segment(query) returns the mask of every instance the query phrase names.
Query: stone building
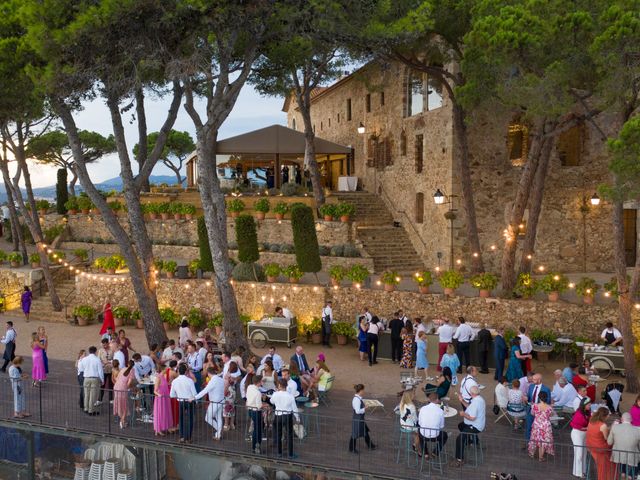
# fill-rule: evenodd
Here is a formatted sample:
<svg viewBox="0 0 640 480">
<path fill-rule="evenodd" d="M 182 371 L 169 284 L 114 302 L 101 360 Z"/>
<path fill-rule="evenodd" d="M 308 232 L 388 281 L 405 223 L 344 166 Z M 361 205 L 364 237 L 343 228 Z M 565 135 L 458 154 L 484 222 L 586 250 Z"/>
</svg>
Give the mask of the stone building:
<svg viewBox="0 0 640 480">
<path fill-rule="evenodd" d="M 470 263 L 472 253 L 466 241 L 465 218 L 460 196 L 460 181 L 455 167 L 456 149 L 453 134 L 451 104 L 441 86 L 434 80 L 399 63 L 379 64 L 372 63 L 313 94 L 312 119 L 316 135 L 339 144 L 351 146 L 354 151 L 353 172 L 358 178 L 359 188 L 377 194 L 404 228 L 427 267 L 447 268 L 454 259 L 462 268 Z M 569 130 L 558 137 L 552 153 L 533 261 L 535 266 L 565 272 L 613 271 L 613 254 L 611 208 L 605 201 L 596 206 L 590 201 L 598 186 L 608 178 L 607 155 L 601 136 L 592 125 L 585 123 Z M 469 129 L 472 175 L 481 245 L 486 268 L 499 272 L 504 230 L 529 146 L 527 127 L 518 123 L 507 113 L 487 111 L 475 114 Z M 637 243 L 637 208 L 631 204 L 625 212 L 625 231 L 628 263 L 635 262 Z M 289 128 L 303 130 L 303 121 L 293 98 L 285 100 L 284 108 Z M 434 201 L 434 193 L 439 190 L 446 200 L 438 206 Z M 526 229 L 527 212 L 520 233 L 522 239 Z M 446 213 L 451 209 L 455 210 L 455 219 Z"/>
</svg>

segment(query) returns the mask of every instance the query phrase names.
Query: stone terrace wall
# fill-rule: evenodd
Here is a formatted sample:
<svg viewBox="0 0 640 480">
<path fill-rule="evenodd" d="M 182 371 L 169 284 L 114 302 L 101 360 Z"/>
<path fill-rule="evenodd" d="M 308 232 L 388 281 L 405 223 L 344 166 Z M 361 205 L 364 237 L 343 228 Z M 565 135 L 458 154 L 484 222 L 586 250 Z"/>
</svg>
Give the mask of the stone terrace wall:
<svg viewBox="0 0 640 480">
<path fill-rule="evenodd" d="M 196 220 L 146 220 L 147 230 L 153 243 L 158 244 L 170 244 L 197 245 L 197 240 Z M 83 241 L 89 239 L 109 239 L 111 236 L 100 215 L 69 215 L 69 239 Z M 319 244 L 329 246 L 344 244 L 354 242 L 350 223 L 316 221 L 316 228 Z M 259 242 L 278 243 L 293 243 L 291 224 L 290 220 L 265 219 L 257 222 Z M 234 219 L 228 217 L 227 224 L 228 240 L 235 243 L 235 226 Z M 128 232 L 128 226 L 124 217 L 120 217 L 124 227 Z"/>
<path fill-rule="evenodd" d="M 597 337 L 608 320 L 617 323 L 617 309 L 615 305 L 579 305 L 561 302 L 551 303 L 542 301 L 487 299 L 464 297 L 447 298 L 440 294 L 422 294 L 410 292 L 385 292 L 381 290 L 362 290 L 342 287 L 338 289 L 307 285 L 252 283 L 235 283 L 236 294 L 241 312 L 258 319 L 264 312 L 272 312 L 275 305 L 287 305 L 304 324 L 320 314 L 325 301 L 330 297 L 334 302 L 334 313 L 338 320 L 352 322 L 365 305 L 373 312 L 384 318 L 401 307 L 410 316 L 423 316 L 427 319 L 448 317 L 454 319 L 460 314 L 472 322 L 484 322 L 495 328 L 500 326 L 513 329 L 521 325 L 526 325 L 530 328 L 543 328 L 566 334 Z M 158 289 L 160 307 L 170 306 L 180 312 L 194 306 L 211 313 L 219 310 L 215 286 L 204 280 L 177 280 L 161 279 Z M 78 283 L 77 303 L 88 303 L 98 307 L 107 294 L 115 304 L 123 304 L 135 309 L 136 301 L 129 282 L 108 283 L 81 278 Z"/>
<path fill-rule="evenodd" d="M 32 286 L 42 278 L 42 269 L 21 268 L 17 269 L 2 267 L 0 270 L 0 295 L 5 296 L 5 309 L 10 310 L 20 307 L 20 300 L 22 291 L 24 286 Z"/>
</svg>

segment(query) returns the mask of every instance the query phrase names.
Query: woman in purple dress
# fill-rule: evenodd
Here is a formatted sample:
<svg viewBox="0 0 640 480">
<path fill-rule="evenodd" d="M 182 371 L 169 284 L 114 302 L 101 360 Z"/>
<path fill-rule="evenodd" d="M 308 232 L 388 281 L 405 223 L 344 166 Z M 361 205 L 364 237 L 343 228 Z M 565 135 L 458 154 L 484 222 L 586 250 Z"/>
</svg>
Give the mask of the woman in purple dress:
<svg viewBox="0 0 640 480">
<path fill-rule="evenodd" d="M 46 380 L 46 375 L 43 356 L 43 350 L 37 333 L 33 331 L 32 336 L 32 372 L 33 386 L 39 386 L 41 381 Z"/>
<path fill-rule="evenodd" d="M 23 312 L 25 316 L 25 319 L 28 323 L 29 318 L 32 300 L 32 292 L 28 286 L 24 286 L 24 291 L 21 296 L 21 307 Z"/>
</svg>

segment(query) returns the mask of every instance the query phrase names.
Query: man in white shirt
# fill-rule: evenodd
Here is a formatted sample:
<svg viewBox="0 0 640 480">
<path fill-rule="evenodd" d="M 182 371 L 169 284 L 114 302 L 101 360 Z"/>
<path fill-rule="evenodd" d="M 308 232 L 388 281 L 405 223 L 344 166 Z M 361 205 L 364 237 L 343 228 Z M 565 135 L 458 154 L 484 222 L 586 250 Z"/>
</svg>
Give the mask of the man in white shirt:
<svg viewBox="0 0 640 480">
<path fill-rule="evenodd" d="M 195 386 L 197 391 L 199 391 L 201 386 L 202 378 L 202 370 L 203 366 L 200 355 L 196 350 L 196 346 L 192 344 L 187 346 L 187 363 L 191 372 L 195 379 Z"/>
<path fill-rule="evenodd" d="M 205 343 L 203 340 L 199 340 L 197 341 L 196 342 L 196 346 L 198 350 L 198 354 L 200 359 L 200 363 L 202 366 L 205 364 L 208 351 L 205 347 Z"/>
<path fill-rule="evenodd" d="M 472 395 L 472 391 L 474 387 L 478 388 L 479 386 L 476 378 L 478 371 L 476 367 L 471 366 L 466 369 L 467 374 L 461 382 L 460 385 L 460 390 L 458 394 L 458 398 L 463 405 L 463 410 L 465 402 L 467 404 L 471 402 L 473 397 Z"/>
<path fill-rule="evenodd" d="M 295 397 L 298 397 L 300 394 L 297 383 L 290 377 L 290 373 L 289 369 L 282 369 L 282 379 L 287 382 L 286 391 Z"/>
<path fill-rule="evenodd" d="M 322 344 L 327 347 L 331 348 L 330 342 L 331 330 L 331 325 L 335 322 L 333 317 L 332 306 L 332 301 L 328 300 L 323 308 L 321 317 L 322 323 Z"/>
<path fill-rule="evenodd" d="M 519 329 L 519 337 L 521 341 L 520 346 L 521 354 L 526 355 L 530 355 L 533 350 L 533 346 L 530 338 L 526 334 L 526 327 L 522 326 Z M 531 359 L 529 358 L 520 360 L 523 372 L 525 375 L 532 370 L 531 365 Z"/>
<path fill-rule="evenodd" d="M 554 373 L 554 377 L 555 381 L 551 394 L 554 402 L 560 397 L 561 393 L 561 388 L 559 384 L 559 380 L 562 376 L 562 371 L 558 369 L 557 369 L 552 373 Z"/>
<path fill-rule="evenodd" d="M 16 339 L 17 336 L 13 326 L 13 321 L 6 321 L 6 332 L 0 341 L 0 343 L 4 344 L 5 348 L 3 356 L 4 362 L 2 368 L 0 369 L 3 373 L 6 372 L 6 369 L 10 362 L 12 362 L 15 357 Z"/>
<path fill-rule="evenodd" d="M 275 309 L 275 316 L 278 317 L 283 317 L 289 320 L 291 320 L 294 316 L 293 314 L 288 308 L 284 307 L 277 306 Z"/>
<path fill-rule="evenodd" d="M 277 446 L 278 455 L 282 457 L 282 438 L 283 430 L 287 429 L 288 449 L 289 458 L 293 459 L 297 458 L 293 450 L 293 417 L 295 416 L 297 421 L 299 421 L 298 410 L 294 396 L 286 391 L 287 384 L 284 379 L 277 380 L 277 391 L 273 393 L 270 402 L 274 405 L 275 413 L 273 429 L 274 433 L 274 442 Z"/>
<path fill-rule="evenodd" d="M 553 398 L 553 391 L 552 396 L 554 403 L 554 407 L 568 407 L 572 406 L 575 399 L 577 398 L 578 394 L 574 386 L 568 383 L 564 377 L 559 377 L 557 384 L 559 388 L 558 392 L 554 386 L 554 392 L 558 394 L 557 398 Z"/>
<path fill-rule="evenodd" d="M 520 385 L 519 389 L 522 393 L 525 397 L 528 393 L 529 387 L 533 382 L 534 371 L 530 371 L 523 377 L 519 379 Z"/>
<path fill-rule="evenodd" d="M 223 425 L 224 387 L 224 381 L 217 371 L 215 367 L 209 367 L 207 371 L 210 378 L 207 384 L 194 398 L 198 400 L 208 394 L 209 405 L 205 417 L 205 421 L 214 428 L 214 440 L 220 440 L 222 435 Z"/>
<path fill-rule="evenodd" d="M 193 380 L 186 376 L 188 368 L 185 363 L 179 365 L 178 370 L 179 376 L 171 382 L 170 397 L 178 399 L 179 405 L 179 421 L 180 443 L 191 442 L 194 412 L 192 403 L 197 394 Z"/>
<path fill-rule="evenodd" d="M 447 441 L 448 437 L 447 433 L 444 431 L 445 421 L 444 413 L 440 406 L 440 401 L 435 393 L 428 394 L 429 403 L 428 403 L 420 409 L 418 419 L 420 441 L 421 449 L 423 454 L 429 454 L 428 447 L 425 442 L 436 442 L 436 447 L 433 454 L 437 456 L 439 455 Z"/>
<path fill-rule="evenodd" d="M 118 363 L 119 369 L 122 370 L 126 369 L 127 367 L 124 354 L 119 343 L 115 342 L 111 342 L 110 347 L 113 352 L 113 358 L 112 362 L 117 359 Z"/>
<path fill-rule="evenodd" d="M 486 404 L 484 400 L 480 395 L 479 387 L 473 386 L 470 392 L 472 397 L 471 401 L 462 403 L 465 410 L 459 411 L 459 415 L 465 419 L 458 426 L 460 433 L 456 439 L 456 448 L 455 457 L 457 466 L 461 466 L 464 458 L 464 450 L 467 444 L 478 442 L 477 434 L 484 431 L 486 423 Z"/>
<path fill-rule="evenodd" d="M 601 337 L 605 342 L 606 345 L 617 346 L 622 344 L 622 334 L 618 329 L 614 327 L 612 322 L 608 322 L 605 329 L 602 332 Z"/>
<path fill-rule="evenodd" d="M 184 355 L 183 350 L 176 346 L 175 340 L 172 339 L 168 341 L 168 346 L 164 349 L 161 360 L 163 364 L 168 365 L 169 362 L 174 359 L 172 354 L 177 351 Z"/>
<path fill-rule="evenodd" d="M 437 330 L 436 334 L 437 333 L 439 337 L 439 346 L 438 344 L 439 355 L 437 368 L 437 372 L 442 370 L 442 368 L 440 365 L 442 358 L 446 351 L 448 344 L 452 343 L 453 336 L 456 329 L 450 323 L 449 319 L 446 317 L 441 325 Z"/>
<path fill-rule="evenodd" d="M 463 316 L 458 317 L 459 324 L 452 338 L 457 340 L 457 354 L 459 358 L 461 367 L 463 366 L 468 367 L 471 365 L 470 352 L 471 341 L 475 338 L 475 334 L 470 326 L 466 322 Z M 461 370 L 457 373 L 461 373 Z"/>
<path fill-rule="evenodd" d="M 267 360 L 271 360 L 273 364 L 274 370 L 279 373 L 284 365 L 282 358 L 276 351 L 275 345 L 269 348 L 268 354 L 264 356 L 261 360 L 261 365 L 262 367 Z"/>
<path fill-rule="evenodd" d="M 364 316 L 367 323 L 370 323 L 373 317 L 368 308 L 369 307 L 364 307 L 362 312 L 361 316 Z"/>
<path fill-rule="evenodd" d="M 134 374 L 138 383 L 142 385 L 141 389 L 143 394 L 141 401 L 141 406 L 146 412 L 150 413 L 153 405 L 153 398 L 154 396 L 153 392 L 154 384 L 143 384 L 142 379 L 152 374 L 155 370 L 155 365 L 150 356 L 141 354 L 136 352 L 132 357 L 134 364 Z"/>
<path fill-rule="evenodd" d="M 100 388 L 104 381 L 104 373 L 101 360 L 96 355 L 97 349 L 94 345 L 88 349 L 89 354 L 81 360 L 81 367 L 84 378 L 84 412 L 90 415 L 100 415 L 95 409 L 99 398 Z"/>
<path fill-rule="evenodd" d="M 571 407 L 574 411 L 578 409 L 582 400 L 582 399 L 587 397 L 587 390 L 586 386 L 579 386 L 577 389 L 577 395 L 573 402 L 567 407 Z"/>
<path fill-rule="evenodd" d="M 246 406 L 253 424 L 252 437 L 252 451 L 257 454 L 261 454 L 262 428 L 263 424 L 262 415 L 262 408 L 263 404 L 262 399 L 262 393 L 260 390 L 262 383 L 262 377 L 254 374 L 252 384 L 247 387 L 246 394 Z"/>
</svg>

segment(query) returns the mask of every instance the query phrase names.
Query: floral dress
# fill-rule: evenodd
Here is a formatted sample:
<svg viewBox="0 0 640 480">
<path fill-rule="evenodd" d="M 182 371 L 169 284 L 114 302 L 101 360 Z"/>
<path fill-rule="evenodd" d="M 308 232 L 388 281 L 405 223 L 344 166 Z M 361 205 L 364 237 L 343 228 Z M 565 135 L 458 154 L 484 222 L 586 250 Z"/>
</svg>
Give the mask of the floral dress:
<svg viewBox="0 0 640 480">
<path fill-rule="evenodd" d="M 236 392 L 234 383 L 227 381 L 225 387 L 223 414 L 223 417 L 230 418 L 235 417 L 235 404 Z"/>
<path fill-rule="evenodd" d="M 402 337 L 403 343 L 402 352 L 402 356 L 400 366 L 402 368 L 414 368 L 414 362 L 412 356 L 413 336 L 410 334 L 403 334 Z"/>
<path fill-rule="evenodd" d="M 554 455 L 554 451 L 552 427 L 550 419 L 553 413 L 553 409 L 550 405 L 545 411 L 540 408 L 540 404 L 534 404 L 531 408 L 531 413 L 534 417 L 533 423 L 531 429 L 531 434 L 528 446 L 528 452 L 530 456 L 533 456 L 537 448 L 541 448 L 545 454 Z"/>
</svg>

